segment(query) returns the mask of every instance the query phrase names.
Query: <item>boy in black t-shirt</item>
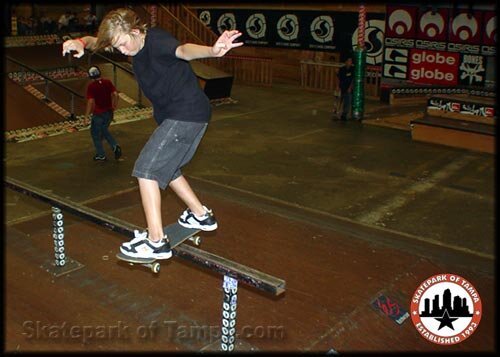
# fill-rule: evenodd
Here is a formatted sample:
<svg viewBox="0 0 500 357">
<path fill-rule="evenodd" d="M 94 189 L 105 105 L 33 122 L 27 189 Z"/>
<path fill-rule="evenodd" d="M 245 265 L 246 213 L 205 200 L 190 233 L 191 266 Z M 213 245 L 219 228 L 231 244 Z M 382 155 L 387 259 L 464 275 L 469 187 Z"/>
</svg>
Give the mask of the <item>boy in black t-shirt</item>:
<svg viewBox="0 0 500 357">
<path fill-rule="evenodd" d="M 142 150 L 135 164 L 132 175 L 137 177 L 148 228 L 146 232 L 136 232 L 136 237 L 129 242 L 123 243 L 120 248 L 121 252 L 129 257 L 168 259 L 172 254 L 168 240 L 164 235 L 161 213 L 161 197 L 160 190 L 169 186 L 188 207 L 181 215 L 178 221 L 182 226 L 209 231 L 217 229 L 217 222 L 211 210 L 202 205 L 181 172 L 181 168 L 191 160 L 206 130 L 211 113 L 210 102 L 201 88 L 195 75 L 188 61 L 201 58 L 224 56 L 231 49 L 243 45 L 243 42 L 233 43 L 241 34 L 238 30 L 225 31 L 217 40 L 213 46 L 204 46 L 190 43 L 180 44 L 171 34 L 160 28 L 147 29 L 146 25 L 131 9 L 121 8 L 108 13 L 100 24 L 97 37 L 87 36 L 74 40 L 69 40 L 63 43 L 63 55 L 72 51 L 76 51 L 75 57 L 82 57 L 85 48 L 95 51 L 102 49 L 116 49 L 124 55 L 133 57 L 133 69 L 140 88 L 152 103 L 154 116 L 158 126 Z"/>
</svg>

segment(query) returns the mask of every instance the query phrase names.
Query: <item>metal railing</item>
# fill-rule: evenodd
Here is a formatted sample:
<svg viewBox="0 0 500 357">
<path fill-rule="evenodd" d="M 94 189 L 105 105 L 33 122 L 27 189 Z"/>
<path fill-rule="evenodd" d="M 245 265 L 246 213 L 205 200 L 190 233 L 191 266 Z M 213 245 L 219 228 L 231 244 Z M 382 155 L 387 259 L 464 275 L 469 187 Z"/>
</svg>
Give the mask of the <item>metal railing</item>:
<svg viewBox="0 0 500 357">
<path fill-rule="evenodd" d="M 119 88 L 118 77 L 117 72 L 117 68 L 132 76 L 137 87 L 137 94 L 138 98 L 137 102 L 138 102 L 137 106 L 142 108 L 144 106 L 142 102 L 142 92 L 139 85 L 135 79 L 135 75 L 132 69 L 128 68 L 122 64 L 119 63 L 111 59 L 106 56 L 96 52 L 90 52 L 88 56 L 88 63 L 89 68 L 92 64 L 92 57 L 95 56 L 100 58 L 112 65 L 113 77 L 113 82 L 115 87 Z"/>
<path fill-rule="evenodd" d="M 306 60 L 300 62 L 300 86 L 309 90 L 325 92 L 334 92 L 338 87 L 337 71 L 345 64 L 341 63 Z M 366 66 L 366 71 L 364 87 L 365 96 L 371 98 L 380 98 L 381 68 L 376 66 Z"/>
<path fill-rule="evenodd" d="M 54 101 L 54 100 L 50 98 L 49 88 L 49 84 L 53 84 L 60 88 L 62 88 L 65 93 L 69 93 L 70 97 L 70 118 L 75 118 L 75 98 L 83 99 L 84 101 L 85 97 L 71 88 L 53 79 L 41 72 L 11 57 L 7 55 L 4 57 L 9 61 L 24 69 L 19 79 L 20 84 L 24 87 L 27 81 L 26 79 L 26 75 L 34 73 L 39 76 L 43 79 L 45 84 L 44 91 L 44 100 L 49 101 L 47 100 Z"/>
</svg>

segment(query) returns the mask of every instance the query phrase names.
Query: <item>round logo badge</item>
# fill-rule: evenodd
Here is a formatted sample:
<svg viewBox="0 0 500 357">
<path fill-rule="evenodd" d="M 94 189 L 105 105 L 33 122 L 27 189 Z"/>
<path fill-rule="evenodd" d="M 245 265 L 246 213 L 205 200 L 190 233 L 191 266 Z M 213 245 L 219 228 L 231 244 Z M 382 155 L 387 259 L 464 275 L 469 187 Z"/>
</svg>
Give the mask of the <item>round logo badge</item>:
<svg viewBox="0 0 500 357">
<path fill-rule="evenodd" d="M 411 303 L 411 316 L 415 327 L 422 337 L 431 342 L 442 345 L 451 345 L 459 343 L 470 337 L 477 329 L 481 318 L 482 310 L 481 300 L 479 294 L 473 285 L 462 277 L 455 274 L 439 274 L 430 277 L 421 283 L 414 293 Z"/>
</svg>

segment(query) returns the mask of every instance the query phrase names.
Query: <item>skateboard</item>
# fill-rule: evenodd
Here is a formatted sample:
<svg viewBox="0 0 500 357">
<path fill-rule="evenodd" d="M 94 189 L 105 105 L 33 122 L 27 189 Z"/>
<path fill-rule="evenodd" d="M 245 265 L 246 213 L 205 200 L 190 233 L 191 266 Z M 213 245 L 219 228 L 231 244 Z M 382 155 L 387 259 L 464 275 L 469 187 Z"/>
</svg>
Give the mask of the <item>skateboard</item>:
<svg viewBox="0 0 500 357">
<path fill-rule="evenodd" d="M 167 236 L 170 243 L 171 249 L 173 249 L 187 240 L 192 242 L 194 245 L 199 246 L 201 243 L 201 237 L 197 235 L 200 231 L 199 229 L 187 228 L 182 226 L 177 222 L 164 227 L 164 232 Z M 130 265 L 139 264 L 151 269 L 155 273 L 159 273 L 160 269 L 160 261 L 167 259 L 143 258 L 135 258 L 127 256 L 120 252 L 115 256 L 119 259 L 128 262 Z"/>
<path fill-rule="evenodd" d="M 342 111 L 343 97 L 340 92 L 341 91 L 335 91 L 335 97 L 333 113 L 334 117 L 339 118 L 340 118 Z"/>
</svg>

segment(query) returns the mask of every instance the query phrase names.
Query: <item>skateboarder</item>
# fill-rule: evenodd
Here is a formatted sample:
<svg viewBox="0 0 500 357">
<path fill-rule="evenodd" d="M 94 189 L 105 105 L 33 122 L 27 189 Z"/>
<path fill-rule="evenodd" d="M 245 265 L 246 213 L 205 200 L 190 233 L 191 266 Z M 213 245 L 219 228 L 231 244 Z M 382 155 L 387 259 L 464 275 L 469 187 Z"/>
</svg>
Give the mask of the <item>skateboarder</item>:
<svg viewBox="0 0 500 357">
<path fill-rule="evenodd" d="M 102 143 L 103 137 L 112 148 L 116 161 L 120 158 L 122 153 L 121 148 L 117 143 L 115 139 L 109 131 L 110 124 L 113 119 L 114 110 L 116 109 L 119 97 L 116 88 L 110 80 L 102 78 L 100 69 L 96 66 L 91 66 L 88 71 L 88 76 L 93 80 L 87 87 L 86 95 L 87 99 L 87 103 L 85 115 L 85 121 L 88 122 L 88 117 L 92 114 L 90 133 L 92 138 L 96 153 L 93 159 L 96 161 L 102 161 L 106 160 L 105 152 Z"/>
<path fill-rule="evenodd" d="M 172 254 L 168 240 L 164 235 L 161 213 L 161 197 L 160 190 L 169 186 L 188 207 L 181 215 L 178 221 L 181 226 L 209 231 L 217 229 L 217 222 L 212 211 L 202 204 L 181 172 L 181 168 L 191 160 L 207 128 L 211 112 L 210 102 L 198 83 L 197 78 L 188 62 L 194 59 L 223 56 L 231 49 L 243 45 L 243 42 L 233 42 L 242 35 L 238 30 L 225 31 L 217 40 L 213 46 L 205 46 L 189 43 L 182 44 L 168 32 L 160 27 L 148 28 L 135 12 L 127 8 L 121 8 L 109 12 L 102 20 L 96 37 L 86 36 L 80 39 L 63 42 L 63 55 L 72 51 L 76 51 L 75 57 L 82 57 L 85 48 L 95 51 L 105 49 L 115 49 L 127 56 L 133 57 L 133 69 L 140 88 L 153 104 L 154 118 L 158 125 L 139 155 L 132 173 L 138 180 L 142 203 L 147 223 L 147 231 L 136 234 L 135 238 L 121 245 L 120 250 L 123 254 L 133 257 L 168 259 Z"/>
</svg>

